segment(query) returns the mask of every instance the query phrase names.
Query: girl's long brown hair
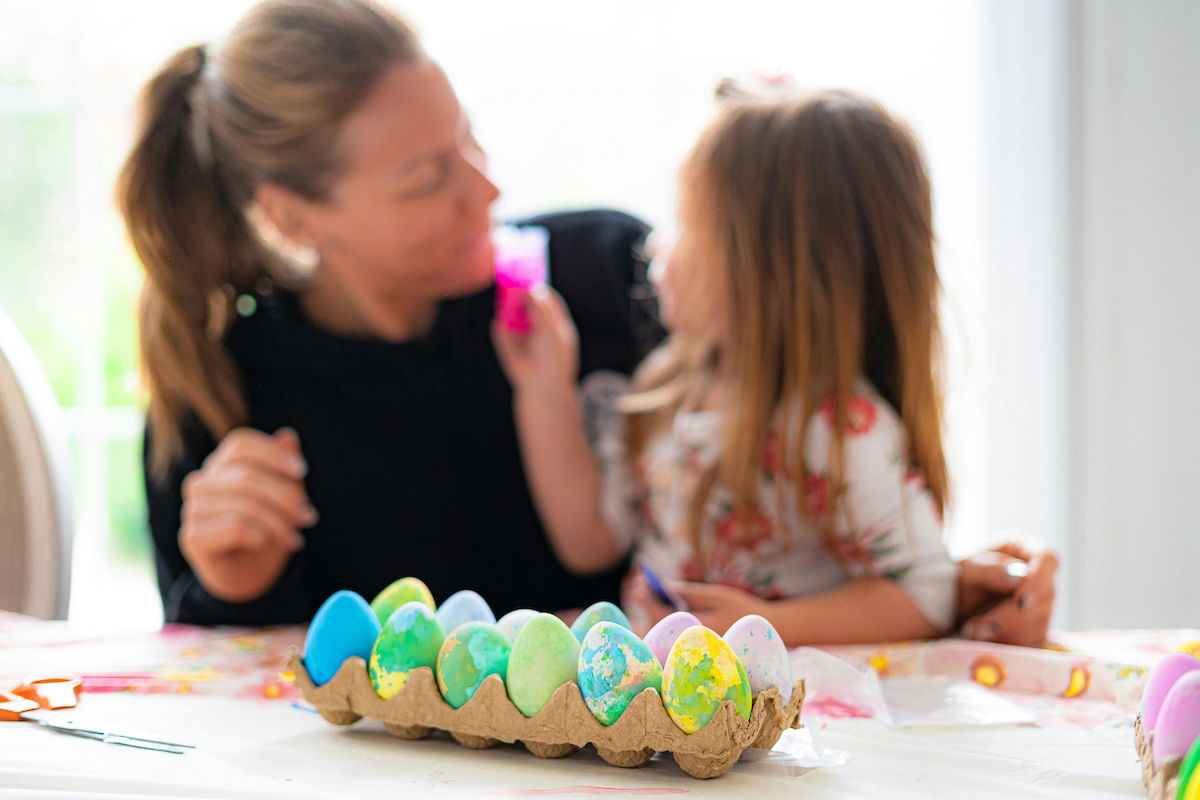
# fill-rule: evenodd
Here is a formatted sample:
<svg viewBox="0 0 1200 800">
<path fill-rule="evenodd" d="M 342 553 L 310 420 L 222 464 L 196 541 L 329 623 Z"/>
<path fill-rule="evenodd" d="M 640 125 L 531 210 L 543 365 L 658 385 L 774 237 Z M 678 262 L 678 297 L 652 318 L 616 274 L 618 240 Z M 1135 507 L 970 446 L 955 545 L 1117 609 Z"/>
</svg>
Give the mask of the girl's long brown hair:
<svg viewBox="0 0 1200 800">
<path fill-rule="evenodd" d="M 409 24 L 369 0 L 268 0 L 249 10 L 218 49 L 190 46 L 173 55 L 143 89 L 138 134 L 118 180 L 117 198 L 131 241 L 146 271 L 139 306 L 139 343 L 143 378 L 149 394 L 152 474 L 161 479 L 182 445 L 182 427 L 193 414 L 218 440 L 246 419 L 247 411 L 239 375 L 223 343 L 237 293 L 248 291 L 271 270 L 276 257 L 261 241 L 246 218 L 258 186 L 270 181 L 313 201 L 325 199 L 344 165 L 335 146 L 340 126 L 391 66 L 417 62 L 422 52 Z"/>
<path fill-rule="evenodd" d="M 930 185 L 919 147 L 908 128 L 873 101 L 845 91 L 829 91 L 801 100 L 736 100 L 704 133 L 680 172 L 682 193 L 705 204 L 725 273 L 722 284 L 728 318 L 722 347 L 673 334 L 635 375 L 632 395 L 627 398 L 629 450 L 634 458 L 675 413 L 697 400 L 712 380 L 730 389 L 720 460 L 699 482 L 685 531 L 701 559 L 700 528 L 707 496 L 717 482 L 730 489 L 737 511 L 756 511 L 765 445 L 775 426 L 784 444 L 784 471 L 791 476 L 804 513 L 817 519 L 828 542 L 838 510 L 836 502 L 822 513 L 806 499 L 806 424 L 826 397 L 833 397 L 833 436 L 829 461 L 834 499 L 845 480 L 844 438 L 856 376 L 864 375 L 899 413 L 907 439 L 909 465 L 921 470 L 940 511 L 945 506 L 950 487 L 943 450 L 940 375 L 939 283 L 934 254 Z"/>
</svg>

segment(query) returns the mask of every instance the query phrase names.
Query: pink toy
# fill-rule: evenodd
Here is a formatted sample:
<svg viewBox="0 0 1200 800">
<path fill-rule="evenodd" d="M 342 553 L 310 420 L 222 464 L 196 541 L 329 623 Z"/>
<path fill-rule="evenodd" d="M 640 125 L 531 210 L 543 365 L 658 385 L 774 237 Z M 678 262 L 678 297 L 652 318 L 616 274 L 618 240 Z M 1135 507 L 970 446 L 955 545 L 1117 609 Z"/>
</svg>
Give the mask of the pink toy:
<svg viewBox="0 0 1200 800">
<path fill-rule="evenodd" d="M 495 248 L 495 268 L 497 288 L 496 299 L 496 313 L 501 325 L 507 330 L 524 333 L 532 330 L 532 323 L 522 303 L 523 297 L 547 282 L 548 242 L 548 232 L 542 228 L 532 227 L 518 228 L 511 226 L 498 226 L 493 233 Z"/>
</svg>

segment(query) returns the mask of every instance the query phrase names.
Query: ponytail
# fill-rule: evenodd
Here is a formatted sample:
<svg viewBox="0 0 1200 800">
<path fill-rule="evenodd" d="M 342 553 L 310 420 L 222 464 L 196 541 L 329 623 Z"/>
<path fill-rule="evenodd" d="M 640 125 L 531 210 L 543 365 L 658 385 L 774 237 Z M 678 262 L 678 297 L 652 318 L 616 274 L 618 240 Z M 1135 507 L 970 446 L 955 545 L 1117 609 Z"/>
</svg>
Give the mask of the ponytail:
<svg viewBox="0 0 1200 800">
<path fill-rule="evenodd" d="M 139 304 L 139 344 L 142 374 L 150 396 L 149 421 L 154 434 L 150 459 L 152 474 L 160 480 L 182 447 L 182 424 L 190 412 L 218 439 L 246 420 L 246 408 L 237 370 L 221 341 L 231 317 L 233 294 L 251 287 L 263 271 L 263 255 L 241 212 L 223 189 L 213 161 L 211 137 L 198 150 L 196 138 L 209 136 L 204 115 L 196 108 L 205 62 L 204 47 L 190 46 L 176 53 L 146 86 L 141 97 L 141 116 L 135 145 L 118 178 L 117 199 L 133 245 L 146 271 Z"/>
</svg>

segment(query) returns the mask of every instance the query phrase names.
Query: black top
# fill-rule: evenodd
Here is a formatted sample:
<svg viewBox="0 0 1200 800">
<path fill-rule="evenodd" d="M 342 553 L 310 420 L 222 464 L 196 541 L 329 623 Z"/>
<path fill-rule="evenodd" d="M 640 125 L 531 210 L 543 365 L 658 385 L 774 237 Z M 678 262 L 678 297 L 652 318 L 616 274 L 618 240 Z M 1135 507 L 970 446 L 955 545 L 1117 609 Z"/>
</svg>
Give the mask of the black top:
<svg viewBox="0 0 1200 800">
<path fill-rule="evenodd" d="M 284 425 L 296 428 L 309 469 L 304 485 L 321 521 L 304 533 L 307 545 L 292 558 L 279 582 L 263 597 L 245 604 L 227 603 L 210 596 L 197 581 L 178 548 L 182 478 L 199 466 L 217 443 L 198 425 L 185 435 L 185 451 L 161 486 L 147 479 L 150 524 L 166 620 L 202 624 L 262 624 L 307 622 L 325 598 L 338 589 L 353 589 L 369 600 L 392 580 L 412 575 L 425 581 L 439 602 L 456 590 L 470 588 L 480 592 L 498 615 L 522 606 L 545 610 L 584 606 L 601 599 L 616 600 L 624 565 L 609 573 L 585 578 L 569 574 L 557 561 L 536 512 L 523 473 L 513 417 L 511 390 L 495 355 L 488 332 L 494 309 L 494 290 L 444 302 L 427 338 L 401 343 L 341 337 L 312 326 L 293 294 L 277 290 L 259 297 L 256 313 L 233 324 L 226 343 L 243 376 L 251 427 L 271 433 Z M 580 331 L 581 376 L 601 368 L 628 374 L 661 334 L 651 307 L 642 300 L 646 265 L 640 249 L 648 228 L 640 220 L 614 211 L 587 211 L 545 216 L 523 221 L 550 229 L 551 284 L 564 296 Z"/>
</svg>

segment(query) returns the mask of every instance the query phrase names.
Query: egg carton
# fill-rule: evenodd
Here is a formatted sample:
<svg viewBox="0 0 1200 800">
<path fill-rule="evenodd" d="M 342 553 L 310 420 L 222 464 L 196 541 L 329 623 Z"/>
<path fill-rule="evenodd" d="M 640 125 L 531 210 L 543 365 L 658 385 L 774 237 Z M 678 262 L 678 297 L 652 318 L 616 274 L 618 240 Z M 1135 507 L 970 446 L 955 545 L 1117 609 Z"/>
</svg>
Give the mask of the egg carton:
<svg viewBox="0 0 1200 800">
<path fill-rule="evenodd" d="M 728 771 L 746 748 L 771 749 L 787 728 L 801 728 L 800 711 L 804 696 L 804 680 L 796 681 L 790 702 L 783 704 L 778 688 L 772 687 L 754 696 L 749 721 L 739 716 L 732 702 L 724 701 L 706 725 L 694 734 L 684 734 L 669 717 L 656 690 L 648 689 L 636 696 L 615 724 L 605 727 L 593 717 L 574 681 L 559 686 L 541 712 L 526 718 L 510 701 L 500 675 L 488 676 L 468 702 L 456 710 L 442 699 L 432 669 L 423 666 L 410 672 L 404 689 L 387 701 L 379 697 L 371 684 L 365 660 L 357 656 L 346 659 L 333 678 L 322 686 L 314 685 L 298 652 L 294 648 L 288 664 L 300 693 L 330 724 L 349 725 L 364 717 L 382 720 L 388 731 L 399 738 L 415 740 L 428 736 L 434 729 L 445 730 L 461 745 L 482 750 L 500 743 L 521 742 L 530 753 L 543 758 L 558 758 L 591 743 L 602 759 L 612 766 L 633 767 L 645 765 L 656 752 L 667 751 L 687 774 L 697 778 L 714 778 Z"/>
<path fill-rule="evenodd" d="M 1151 800 L 1174 800 L 1178 792 L 1178 776 L 1183 760 L 1182 758 L 1165 758 L 1159 768 L 1155 771 L 1151 749 L 1153 734 L 1145 735 L 1140 712 L 1135 719 L 1134 729 L 1136 751 L 1141 763 L 1143 783 Z"/>
</svg>

